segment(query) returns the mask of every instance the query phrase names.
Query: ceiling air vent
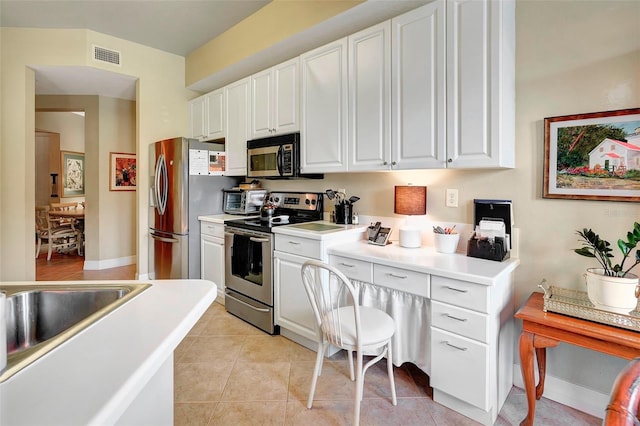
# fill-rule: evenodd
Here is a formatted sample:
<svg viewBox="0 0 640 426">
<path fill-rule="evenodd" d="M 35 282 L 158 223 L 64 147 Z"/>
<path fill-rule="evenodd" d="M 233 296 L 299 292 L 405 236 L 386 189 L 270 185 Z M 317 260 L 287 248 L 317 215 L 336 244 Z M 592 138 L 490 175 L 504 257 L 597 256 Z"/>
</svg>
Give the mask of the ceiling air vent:
<svg viewBox="0 0 640 426">
<path fill-rule="evenodd" d="M 120 52 L 113 50 L 107 49 L 99 46 L 93 45 L 93 59 L 97 61 L 104 62 L 120 66 L 121 65 L 120 60 Z"/>
</svg>

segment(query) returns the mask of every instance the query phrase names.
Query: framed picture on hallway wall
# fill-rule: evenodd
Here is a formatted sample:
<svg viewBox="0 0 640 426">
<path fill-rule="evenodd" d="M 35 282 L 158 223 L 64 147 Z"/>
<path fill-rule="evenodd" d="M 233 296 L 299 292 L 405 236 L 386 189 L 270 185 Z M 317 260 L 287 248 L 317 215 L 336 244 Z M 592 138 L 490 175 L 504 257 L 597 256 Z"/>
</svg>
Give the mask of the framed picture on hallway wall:
<svg viewBox="0 0 640 426">
<path fill-rule="evenodd" d="M 544 198 L 616 201 L 640 201 L 640 108 L 629 109 L 545 118 L 545 157 L 543 191 Z"/>
<path fill-rule="evenodd" d="M 61 183 L 62 189 L 61 197 L 68 197 L 85 196 L 85 157 L 84 153 L 65 151 L 61 151 L 61 161 L 62 179 Z"/>
<path fill-rule="evenodd" d="M 136 162 L 136 154 L 120 153 L 112 152 L 110 155 L 110 190 L 115 191 L 135 191 L 136 187 L 136 175 L 137 171 Z"/>
</svg>

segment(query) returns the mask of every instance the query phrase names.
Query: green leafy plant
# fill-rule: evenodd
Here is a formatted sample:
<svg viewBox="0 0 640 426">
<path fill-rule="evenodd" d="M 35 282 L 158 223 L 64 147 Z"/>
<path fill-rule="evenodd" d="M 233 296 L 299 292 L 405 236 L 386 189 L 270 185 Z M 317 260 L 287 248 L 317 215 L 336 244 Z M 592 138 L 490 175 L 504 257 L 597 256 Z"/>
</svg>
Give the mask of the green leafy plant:
<svg viewBox="0 0 640 426">
<path fill-rule="evenodd" d="M 635 222 L 632 231 L 627 233 L 627 241 L 619 239 L 617 244 L 623 256 L 622 261 L 618 264 L 613 265 L 611 260 L 613 257 L 611 245 L 608 241 L 601 239 L 599 235 L 594 232 L 590 229 L 585 228 L 577 233 L 581 238 L 583 247 L 573 250 L 578 254 L 587 257 L 595 258 L 600 263 L 604 270 L 605 275 L 617 277 L 625 277 L 629 271 L 640 263 L 640 250 L 636 250 L 635 255 L 635 261 L 630 267 L 625 270 L 624 267 L 625 262 L 633 250 L 640 242 L 640 224 Z"/>
</svg>

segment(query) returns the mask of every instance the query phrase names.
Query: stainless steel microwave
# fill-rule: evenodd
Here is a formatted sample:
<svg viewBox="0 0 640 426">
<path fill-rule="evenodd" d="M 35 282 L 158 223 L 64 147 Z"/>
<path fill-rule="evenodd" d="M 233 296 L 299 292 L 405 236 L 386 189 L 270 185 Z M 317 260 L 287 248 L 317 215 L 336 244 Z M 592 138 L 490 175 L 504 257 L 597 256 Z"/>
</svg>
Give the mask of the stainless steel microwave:
<svg viewBox="0 0 640 426">
<path fill-rule="evenodd" d="M 247 177 L 260 178 L 289 178 L 299 176 L 300 140 L 300 132 L 247 141 Z"/>
</svg>

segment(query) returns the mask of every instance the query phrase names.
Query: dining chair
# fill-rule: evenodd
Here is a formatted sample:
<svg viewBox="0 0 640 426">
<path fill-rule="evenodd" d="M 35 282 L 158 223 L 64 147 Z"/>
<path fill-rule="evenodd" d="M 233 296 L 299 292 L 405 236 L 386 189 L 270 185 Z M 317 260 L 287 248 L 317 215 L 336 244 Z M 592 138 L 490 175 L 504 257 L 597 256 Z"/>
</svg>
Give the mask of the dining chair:
<svg viewBox="0 0 640 426">
<path fill-rule="evenodd" d="M 51 260 L 52 254 L 54 249 L 61 252 L 66 252 L 76 250 L 81 254 L 81 247 L 82 239 L 81 232 L 75 225 L 75 221 L 67 222 L 60 222 L 60 220 L 53 217 L 49 214 L 52 210 L 49 206 L 36 206 L 36 225 L 37 239 L 36 258 L 38 257 L 41 249 L 42 241 L 46 240 L 48 246 L 47 261 Z"/>
<path fill-rule="evenodd" d="M 304 263 L 301 270 L 304 287 L 312 307 L 315 319 L 318 343 L 318 349 L 307 407 L 311 409 L 318 377 L 321 373 L 324 355 L 329 345 L 348 351 L 350 378 L 354 381 L 353 352 L 356 352 L 355 388 L 353 425 L 358 425 L 360 417 L 360 404 L 363 396 L 364 378 L 367 369 L 386 356 L 387 360 L 387 368 L 393 406 L 397 405 L 392 358 L 392 339 L 396 328 L 394 320 L 385 312 L 375 308 L 360 305 L 357 292 L 347 277 L 340 271 L 330 265 L 317 261 L 310 260 Z M 363 357 L 364 353 L 378 355 L 363 365 Z"/>
</svg>

